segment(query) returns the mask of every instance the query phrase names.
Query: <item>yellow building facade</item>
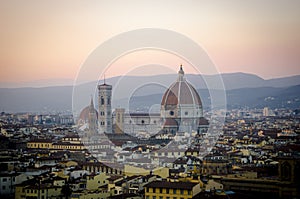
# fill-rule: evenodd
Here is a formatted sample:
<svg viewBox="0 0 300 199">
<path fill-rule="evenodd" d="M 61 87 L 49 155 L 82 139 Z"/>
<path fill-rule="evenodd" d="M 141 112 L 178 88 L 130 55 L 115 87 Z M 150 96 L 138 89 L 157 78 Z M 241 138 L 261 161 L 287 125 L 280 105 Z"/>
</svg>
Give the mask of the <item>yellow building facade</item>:
<svg viewBox="0 0 300 199">
<path fill-rule="evenodd" d="M 62 188 L 58 186 L 46 185 L 41 184 L 41 185 L 34 186 L 32 185 L 16 185 L 15 194 L 15 199 L 37 198 L 44 199 L 50 198 L 55 199 L 61 199 L 59 198 L 63 197 L 62 192 Z"/>
<path fill-rule="evenodd" d="M 155 181 L 150 183 L 145 186 L 145 198 L 148 199 L 190 199 L 201 191 L 199 183 L 183 182 L 175 182 L 159 181 Z"/>
<path fill-rule="evenodd" d="M 54 143 L 50 140 L 43 139 L 39 140 L 32 140 L 27 143 L 27 148 L 30 149 L 48 149 L 54 151 L 64 150 L 75 151 L 80 151 L 85 150 L 85 148 L 84 144 L 78 141 L 75 142 L 75 141 L 70 142 L 64 141 Z"/>
<path fill-rule="evenodd" d="M 100 173 L 100 174 L 93 176 L 87 176 L 87 180 L 86 189 L 89 190 L 96 190 L 100 187 L 104 185 L 108 184 L 108 179 L 107 181 L 108 176 L 104 173 Z"/>
<path fill-rule="evenodd" d="M 41 139 L 39 140 L 32 140 L 28 142 L 27 143 L 27 148 L 34 149 L 49 149 L 53 148 L 52 141 L 50 140 L 45 139 Z"/>
</svg>

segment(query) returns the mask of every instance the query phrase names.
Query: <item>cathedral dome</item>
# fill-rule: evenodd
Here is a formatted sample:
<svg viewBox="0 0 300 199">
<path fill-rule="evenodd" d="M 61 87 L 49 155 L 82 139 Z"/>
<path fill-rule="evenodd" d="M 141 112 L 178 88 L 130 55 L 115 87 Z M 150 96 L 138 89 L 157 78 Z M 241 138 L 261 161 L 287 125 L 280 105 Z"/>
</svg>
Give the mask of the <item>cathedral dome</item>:
<svg viewBox="0 0 300 199">
<path fill-rule="evenodd" d="M 97 119 L 98 117 L 98 112 L 94 107 L 93 101 L 91 99 L 91 104 L 88 106 L 87 106 L 83 109 L 82 110 L 80 113 L 80 114 L 78 118 L 78 122 L 76 123 L 87 123 L 89 118 L 89 115 L 95 113 Z"/>
<path fill-rule="evenodd" d="M 203 115 L 202 103 L 199 95 L 194 87 L 184 79 L 184 72 L 181 65 L 179 72 L 177 80 L 167 89 L 162 98 L 161 105 L 161 116 L 164 121 L 164 126 L 165 132 L 174 132 L 174 128 L 176 127 L 175 131 L 186 132 L 192 132 L 192 130 L 197 130 L 199 122 L 199 120 Z"/>
<path fill-rule="evenodd" d="M 199 95 L 193 86 L 185 80 L 183 70 L 181 65 L 179 72 L 178 73 L 178 77 L 177 81 L 172 84 L 163 95 L 161 103 L 162 106 L 175 105 L 198 105 L 196 106 L 202 107 L 202 103 Z"/>
</svg>

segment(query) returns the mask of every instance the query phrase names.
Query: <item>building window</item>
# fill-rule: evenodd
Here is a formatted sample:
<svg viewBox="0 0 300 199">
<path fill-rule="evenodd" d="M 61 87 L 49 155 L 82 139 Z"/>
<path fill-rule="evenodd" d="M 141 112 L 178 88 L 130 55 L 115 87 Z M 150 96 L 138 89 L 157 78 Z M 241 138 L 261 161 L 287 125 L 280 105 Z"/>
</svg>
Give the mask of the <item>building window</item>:
<svg viewBox="0 0 300 199">
<path fill-rule="evenodd" d="M 6 188 L 6 186 L 2 186 L 2 190 L 5 190 Z"/>
<path fill-rule="evenodd" d="M 102 95 L 101 98 L 101 105 L 104 105 L 104 99 Z"/>
<path fill-rule="evenodd" d="M 7 181 L 7 178 L 3 178 L 2 181 L 5 182 Z"/>
<path fill-rule="evenodd" d="M 160 188 L 160 193 L 162 193 L 162 190 L 164 189 Z"/>
<path fill-rule="evenodd" d="M 176 189 L 173 189 L 173 194 L 176 194 Z"/>
<path fill-rule="evenodd" d="M 188 112 L 186 110 L 185 115 L 188 115 Z"/>
<path fill-rule="evenodd" d="M 140 122 L 143 124 L 146 122 L 143 120 Z"/>
<path fill-rule="evenodd" d="M 181 195 L 184 194 L 184 190 L 181 189 L 180 192 Z"/>
<path fill-rule="evenodd" d="M 169 112 L 172 117 L 174 115 L 174 111 L 171 111 Z"/>
</svg>

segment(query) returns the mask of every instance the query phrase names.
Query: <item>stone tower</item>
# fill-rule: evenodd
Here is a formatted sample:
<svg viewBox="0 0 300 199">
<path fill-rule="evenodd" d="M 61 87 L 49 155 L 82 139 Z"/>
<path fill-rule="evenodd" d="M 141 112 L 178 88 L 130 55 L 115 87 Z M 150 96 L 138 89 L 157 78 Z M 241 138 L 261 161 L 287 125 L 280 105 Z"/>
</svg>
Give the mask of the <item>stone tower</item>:
<svg viewBox="0 0 300 199">
<path fill-rule="evenodd" d="M 124 132 L 124 119 L 125 109 L 123 108 L 116 108 L 115 111 L 115 133 L 119 134 Z"/>
<path fill-rule="evenodd" d="M 89 108 L 88 122 L 89 126 L 89 134 L 91 135 L 95 135 L 97 131 L 97 115 L 96 111 L 94 107 L 93 98 L 91 98 L 91 100 Z"/>
<path fill-rule="evenodd" d="M 112 92 L 112 86 L 105 83 L 104 84 L 98 85 L 98 109 L 99 129 L 99 133 L 112 133 L 112 110 L 111 106 Z"/>
</svg>

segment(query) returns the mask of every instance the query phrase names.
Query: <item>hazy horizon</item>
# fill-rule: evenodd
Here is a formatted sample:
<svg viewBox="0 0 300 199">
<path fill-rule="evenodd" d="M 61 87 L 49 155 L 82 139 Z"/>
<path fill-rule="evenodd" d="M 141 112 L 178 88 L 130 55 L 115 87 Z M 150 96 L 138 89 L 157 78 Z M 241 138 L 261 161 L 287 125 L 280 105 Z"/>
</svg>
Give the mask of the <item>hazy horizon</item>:
<svg viewBox="0 0 300 199">
<path fill-rule="evenodd" d="M 74 83 L 75 79 L 59 78 L 55 78 L 51 79 L 39 79 L 30 81 L 22 82 L 6 82 L 0 81 L 0 88 L 23 88 L 27 87 L 38 88 L 44 87 L 63 86 L 72 86 Z M 243 72 L 234 72 L 230 73 L 221 73 L 221 75 L 228 74 L 240 74 L 240 73 L 249 75 L 253 75 L 264 80 L 268 80 L 286 78 L 297 76 L 300 76 L 298 75 L 293 75 L 281 77 L 276 77 L 268 79 L 263 78 L 256 74 L 247 73 Z M 163 75 L 172 75 L 176 76 L 176 74 L 172 73 L 165 73 L 161 74 L 141 75 L 135 74 L 137 75 L 127 75 L 127 77 L 147 77 Z M 195 74 L 190 73 L 184 75 L 199 75 L 210 76 L 219 75 L 217 74 L 211 74 L 207 75 L 203 74 Z M 118 75 L 116 76 L 105 78 L 109 81 L 110 78 L 115 78 L 122 77 L 122 75 Z M 83 84 L 93 82 L 93 80 L 82 83 Z M 103 79 L 102 78 L 97 81 L 103 81 Z"/>
</svg>

